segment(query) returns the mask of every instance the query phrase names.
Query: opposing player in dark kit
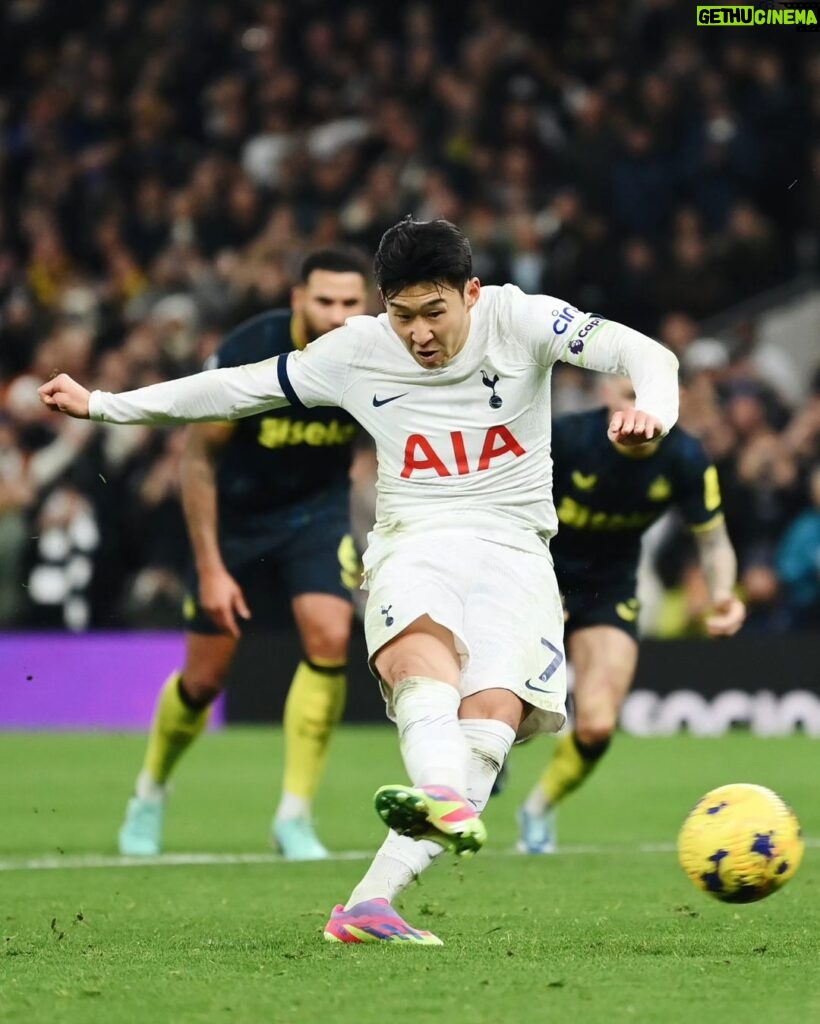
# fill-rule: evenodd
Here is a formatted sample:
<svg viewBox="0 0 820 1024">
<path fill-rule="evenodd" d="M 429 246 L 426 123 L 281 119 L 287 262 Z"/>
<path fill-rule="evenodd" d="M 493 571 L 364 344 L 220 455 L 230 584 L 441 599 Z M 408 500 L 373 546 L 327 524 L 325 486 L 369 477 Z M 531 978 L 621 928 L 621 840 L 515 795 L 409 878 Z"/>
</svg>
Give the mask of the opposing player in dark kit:
<svg viewBox="0 0 820 1024">
<path fill-rule="evenodd" d="M 130 856 L 160 853 L 169 777 L 182 754 L 207 725 L 211 704 L 221 691 L 239 642 L 240 625 L 285 593 L 305 652 L 289 689 L 284 712 L 285 763 L 281 799 L 271 827 L 273 841 L 289 859 L 319 859 L 328 855 L 315 833 L 310 807 L 321 777 L 332 731 L 343 711 L 346 694 L 346 656 L 352 617 L 350 596 L 341 579 L 340 559 L 354 557 L 348 530 L 348 477 L 357 423 L 340 408 L 321 408 L 297 413 L 284 407 L 232 422 L 203 423 L 190 427 L 182 473 L 182 498 L 195 561 L 185 605 L 186 653 L 184 666 L 166 681 L 157 701 L 144 762 L 119 835 L 119 851 Z M 317 337 L 342 325 L 347 317 L 366 311 L 366 269 L 355 253 L 327 249 L 310 255 L 303 264 L 300 283 L 292 292 L 292 308 L 266 312 L 234 328 L 209 362 L 209 367 L 235 367 L 305 348 Z"/>
<path fill-rule="evenodd" d="M 713 610 L 705 625 L 712 636 L 733 635 L 745 620 L 745 607 L 734 594 L 737 561 L 724 524 L 717 472 L 699 441 L 676 426 L 665 437 L 627 448 L 607 438 L 604 429 L 611 416 L 632 406 L 635 396 L 628 379 L 611 376 L 602 387 L 608 407 L 556 419 L 552 427 L 553 491 L 560 527 L 550 546 L 566 610 L 565 643 L 574 672 L 574 721 L 572 731 L 560 738 L 542 777 L 519 812 L 519 850 L 528 853 L 549 853 L 556 848 L 555 807 L 588 776 L 609 746 L 622 705 L 632 683 L 637 663 L 637 573 L 642 534 L 671 507 L 678 507 L 695 536 L 701 565 L 707 579 Z"/>
</svg>

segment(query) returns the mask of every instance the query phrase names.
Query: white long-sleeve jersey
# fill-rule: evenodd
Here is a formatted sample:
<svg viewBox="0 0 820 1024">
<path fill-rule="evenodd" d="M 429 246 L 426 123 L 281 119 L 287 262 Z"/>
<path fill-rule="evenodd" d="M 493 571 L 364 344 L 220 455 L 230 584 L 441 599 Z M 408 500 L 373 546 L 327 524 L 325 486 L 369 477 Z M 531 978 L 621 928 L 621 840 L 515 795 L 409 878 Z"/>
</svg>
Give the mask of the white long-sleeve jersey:
<svg viewBox="0 0 820 1024">
<path fill-rule="evenodd" d="M 301 350 L 255 364 L 211 371 L 117 395 L 94 391 L 90 401 L 90 418 L 110 422 L 159 424 L 236 418 L 284 405 L 338 406 L 350 412 L 375 440 L 378 458 L 376 536 L 457 523 L 478 533 L 514 536 L 513 546 L 529 546 L 556 533 L 557 520 L 552 500 L 550 387 L 551 367 L 558 361 L 630 377 L 636 394 L 635 407 L 658 418 L 668 432 L 678 415 L 677 359 L 655 341 L 627 327 L 584 312 L 554 297 L 526 295 L 513 285 L 484 287 L 472 311 L 469 335 L 461 351 L 442 368 L 425 369 L 415 362 L 385 316 L 358 316 Z"/>
</svg>

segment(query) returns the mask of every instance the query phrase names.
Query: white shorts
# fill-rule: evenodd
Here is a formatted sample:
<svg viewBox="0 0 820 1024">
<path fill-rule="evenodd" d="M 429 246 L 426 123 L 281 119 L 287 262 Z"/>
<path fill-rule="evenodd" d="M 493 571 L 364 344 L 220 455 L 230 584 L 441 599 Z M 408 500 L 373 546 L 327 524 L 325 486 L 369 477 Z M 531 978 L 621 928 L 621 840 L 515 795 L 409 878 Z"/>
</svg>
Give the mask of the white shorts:
<svg viewBox="0 0 820 1024">
<path fill-rule="evenodd" d="M 420 616 L 427 615 L 452 632 L 462 665 L 460 693 L 463 697 L 491 688 L 509 689 L 531 707 L 518 733 L 519 741 L 539 732 L 557 732 L 566 722 L 566 668 L 563 644 L 563 612 L 555 575 L 546 544 L 538 554 L 473 536 L 462 530 L 446 529 L 408 535 L 396 540 L 381 540 L 365 556 L 365 589 L 370 591 L 363 621 L 371 667 L 378 651 Z M 388 717 L 394 719 L 391 690 L 382 683 Z"/>
</svg>

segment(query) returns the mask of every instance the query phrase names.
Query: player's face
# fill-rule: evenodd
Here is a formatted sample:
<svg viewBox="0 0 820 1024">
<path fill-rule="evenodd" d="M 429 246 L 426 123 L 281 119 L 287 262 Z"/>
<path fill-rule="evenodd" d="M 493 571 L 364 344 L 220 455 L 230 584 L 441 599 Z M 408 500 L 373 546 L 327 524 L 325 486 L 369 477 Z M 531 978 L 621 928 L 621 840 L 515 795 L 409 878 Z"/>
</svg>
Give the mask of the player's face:
<svg viewBox="0 0 820 1024">
<path fill-rule="evenodd" d="M 313 270 L 306 283 L 293 289 L 291 304 L 294 311 L 302 320 L 307 338 L 309 342 L 343 325 L 347 317 L 366 313 L 367 300 L 366 285 L 363 276 L 355 272 L 335 272 L 323 270 Z"/>
<path fill-rule="evenodd" d="M 441 286 L 428 282 L 418 283 L 384 301 L 390 323 L 416 361 L 424 368 L 438 368 L 447 364 L 464 346 L 470 329 L 470 311 L 478 299 L 480 292 L 480 284 L 478 278 L 472 278 L 462 291 L 445 285 Z"/>
</svg>

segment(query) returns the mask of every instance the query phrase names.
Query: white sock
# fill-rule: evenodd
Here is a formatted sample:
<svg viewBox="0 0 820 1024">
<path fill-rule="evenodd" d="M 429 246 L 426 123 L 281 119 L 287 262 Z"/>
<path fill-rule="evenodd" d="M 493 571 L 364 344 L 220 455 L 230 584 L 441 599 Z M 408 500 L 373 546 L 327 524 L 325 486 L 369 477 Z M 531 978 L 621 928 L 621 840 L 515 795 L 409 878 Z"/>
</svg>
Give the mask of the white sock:
<svg viewBox="0 0 820 1024">
<path fill-rule="evenodd" d="M 549 801 L 539 782 L 531 791 L 527 797 L 523 805 L 523 809 L 529 814 L 535 816 L 542 816 L 549 808 Z"/>
<path fill-rule="evenodd" d="M 367 900 L 382 898 L 390 902 L 430 865 L 435 857 L 443 852 L 442 846 L 428 840 L 415 840 L 406 836 L 401 836 L 391 830 L 375 856 L 365 875 L 351 893 L 345 909 Z"/>
<path fill-rule="evenodd" d="M 135 793 L 138 798 L 151 801 L 159 802 L 163 800 L 167 793 L 167 785 L 156 782 L 147 772 L 143 770 L 139 774 L 136 781 L 135 789 Z"/>
<path fill-rule="evenodd" d="M 467 770 L 470 753 L 464 734 L 459 725 L 458 712 L 461 698 L 455 687 L 440 681 L 421 676 L 404 679 L 395 689 L 394 706 L 402 756 L 408 775 L 414 786 L 437 785 L 448 786 L 460 794 L 466 794 Z"/>
<path fill-rule="evenodd" d="M 468 773 L 467 797 L 478 813 L 482 813 L 489 799 L 493 784 L 506 759 L 515 740 L 516 732 L 504 722 L 492 719 L 461 719 L 460 725 L 471 751 Z"/>
<path fill-rule="evenodd" d="M 275 820 L 280 821 L 311 817 L 311 802 L 307 799 L 288 792 L 283 792 L 275 816 Z"/>
<path fill-rule="evenodd" d="M 346 909 L 364 901 L 383 897 L 390 903 L 444 851 L 442 847 L 428 840 L 417 841 L 405 836 L 400 836 L 391 830 L 363 878 L 353 891 L 346 905 Z M 511 727 L 498 720 L 460 720 L 459 726 L 470 747 L 470 757 L 465 795 L 480 814 L 483 810 L 489 798 L 493 783 L 515 739 L 515 734 Z"/>
</svg>

